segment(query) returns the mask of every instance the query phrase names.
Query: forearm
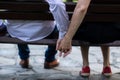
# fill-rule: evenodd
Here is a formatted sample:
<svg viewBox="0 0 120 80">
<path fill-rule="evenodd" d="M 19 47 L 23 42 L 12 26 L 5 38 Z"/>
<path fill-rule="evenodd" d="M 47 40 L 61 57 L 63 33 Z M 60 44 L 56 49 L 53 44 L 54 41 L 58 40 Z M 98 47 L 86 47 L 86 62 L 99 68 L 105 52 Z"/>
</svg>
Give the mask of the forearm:
<svg viewBox="0 0 120 80">
<path fill-rule="evenodd" d="M 69 28 L 67 34 L 65 36 L 66 38 L 71 39 L 72 39 L 76 32 L 83 20 L 86 14 L 90 1 L 91 0 L 83 0 L 86 2 L 84 2 L 81 0 L 79 0 L 77 5 L 76 6 L 76 7 L 73 14 L 70 25 L 69 24 Z"/>
</svg>

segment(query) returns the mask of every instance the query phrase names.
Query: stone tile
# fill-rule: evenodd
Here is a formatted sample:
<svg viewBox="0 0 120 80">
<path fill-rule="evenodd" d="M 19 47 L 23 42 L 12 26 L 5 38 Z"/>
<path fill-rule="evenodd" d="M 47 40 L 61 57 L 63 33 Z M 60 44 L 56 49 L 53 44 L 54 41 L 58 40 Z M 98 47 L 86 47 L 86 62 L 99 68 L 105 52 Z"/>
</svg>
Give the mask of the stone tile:
<svg viewBox="0 0 120 80">
<path fill-rule="evenodd" d="M 0 57 L 0 66 L 10 65 L 14 65 L 15 64 L 15 60 L 16 59 L 12 58 Z"/>
<path fill-rule="evenodd" d="M 91 65 L 90 63 L 91 73 L 93 72 L 94 74 L 94 72 L 99 73 L 103 72 L 102 71 L 103 65 L 101 64 L 96 63 L 92 63 Z"/>
<path fill-rule="evenodd" d="M 0 71 L 0 75 L 8 75 L 15 74 L 16 71 L 14 70 L 3 68 L 1 68 Z"/>
<path fill-rule="evenodd" d="M 118 73 L 120 72 L 120 68 L 117 67 L 113 65 L 111 65 L 112 72 L 113 74 Z"/>
<path fill-rule="evenodd" d="M 44 61 L 44 57 L 42 56 L 31 56 L 30 59 L 30 64 L 33 65 L 31 64 L 36 65 L 43 65 Z"/>
<path fill-rule="evenodd" d="M 0 80 L 17 80 L 17 77 L 14 75 L 0 75 Z"/>
<path fill-rule="evenodd" d="M 5 49 L 12 48 L 10 49 L 15 48 L 16 48 L 16 45 L 14 44 L 4 44 L 0 43 L 0 49 Z"/>
</svg>

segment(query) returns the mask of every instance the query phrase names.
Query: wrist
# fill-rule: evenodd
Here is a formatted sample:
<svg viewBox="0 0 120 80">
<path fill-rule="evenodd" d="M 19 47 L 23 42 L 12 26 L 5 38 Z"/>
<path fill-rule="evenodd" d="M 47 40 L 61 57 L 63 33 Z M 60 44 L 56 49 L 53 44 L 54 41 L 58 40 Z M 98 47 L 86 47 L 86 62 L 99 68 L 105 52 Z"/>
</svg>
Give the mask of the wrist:
<svg viewBox="0 0 120 80">
<path fill-rule="evenodd" d="M 72 41 L 72 38 L 68 36 L 65 36 L 66 41 L 67 40 Z"/>
</svg>

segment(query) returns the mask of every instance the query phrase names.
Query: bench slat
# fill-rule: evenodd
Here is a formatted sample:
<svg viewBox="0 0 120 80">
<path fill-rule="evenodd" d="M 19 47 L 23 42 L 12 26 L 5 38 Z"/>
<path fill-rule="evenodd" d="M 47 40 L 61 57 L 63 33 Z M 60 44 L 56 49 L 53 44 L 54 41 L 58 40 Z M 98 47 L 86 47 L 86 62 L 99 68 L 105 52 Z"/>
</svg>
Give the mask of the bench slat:
<svg viewBox="0 0 120 80">
<path fill-rule="evenodd" d="M 91 4 L 88 10 L 88 12 L 97 13 L 120 13 L 120 4 Z M 66 3 L 66 9 L 69 13 L 69 11 L 72 12 L 73 12 L 76 5 L 74 2 L 74 4 L 70 3 Z"/>
<path fill-rule="evenodd" d="M 88 12 L 97 13 L 120 13 L 120 4 L 116 5 L 118 4 L 110 4 L 108 5 L 104 4 L 100 4 L 96 5 L 98 4 L 92 4 L 94 5 L 91 4 L 88 10 Z"/>
<path fill-rule="evenodd" d="M 33 2 L 35 3 L 31 2 L 16 2 L 18 3 L 14 2 L 1 2 L 0 0 L 0 9 L 6 9 L 12 11 L 10 10 L 15 11 L 44 11 L 49 10 L 49 5 L 46 3 L 41 3 Z"/>
<path fill-rule="evenodd" d="M 53 17 L 51 13 L 36 13 L 32 12 L 34 13 L 30 12 L 32 13 L 28 12 L 18 12 L 20 13 L 16 12 L 18 13 L 14 12 L 0 12 L 0 17 L 3 19 L 19 19 L 23 20 L 21 19 L 28 20 L 53 20 Z M 115 15 L 111 14 L 87 14 L 84 21 L 91 22 L 120 22 L 120 14 L 113 14 Z M 69 13 L 70 18 L 71 18 L 72 14 L 73 13 Z"/>
<path fill-rule="evenodd" d="M 21 19 L 26 20 L 53 20 L 53 17 L 51 13 L 50 14 L 48 13 L 36 13 L 32 12 L 34 13 L 30 12 L 32 13 L 28 12 L 18 12 L 20 13 L 16 12 L 0 12 L 0 18 L 5 19 L 19 19 L 23 20 Z M 18 15 L 19 15 L 19 16 L 18 17 Z M 13 18 L 13 16 L 14 16 L 14 17 Z"/>
<path fill-rule="evenodd" d="M 44 39 L 37 41 L 30 42 L 26 42 L 16 38 L 6 37 L 8 36 L 2 36 L 4 37 L 0 37 L 0 42 L 3 43 L 8 43 L 17 44 L 15 43 L 22 44 L 30 44 L 43 45 L 49 45 L 47 44 L 51 45 L 55 45 L 57 40 L 58 39 Z M 73 40 L 72 45 L 75 46 L 86 45 L 95 46 L 99 46 L 103 45 L 108 46 L 117 46 L 115 47 L 120 46 L 120 41 L 116 41 L 111 43 L 101 44 L 92 44 L 88 42 L 81 41 L 75 40 Z"/>
<path fill-rule="evenodd" d="M 109 3 L 115 4 L 113 3 L 118 4 L 120 3 L 120 0 L 91 0 L 91 3 L 95 3 L 100 4 L 100 3 L 111 4 Z"/>
</svg>

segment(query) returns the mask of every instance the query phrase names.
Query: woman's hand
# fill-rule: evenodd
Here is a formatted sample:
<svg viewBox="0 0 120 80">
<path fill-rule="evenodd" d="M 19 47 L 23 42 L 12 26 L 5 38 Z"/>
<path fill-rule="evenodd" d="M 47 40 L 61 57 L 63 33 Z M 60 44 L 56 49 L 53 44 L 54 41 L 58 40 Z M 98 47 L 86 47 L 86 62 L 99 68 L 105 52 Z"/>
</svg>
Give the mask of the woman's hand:
<svg viewBox="0 0 120 80">
<path fill-rule="evenodd" d="M 65 37 L 62 39 L 57 41 L 57 44 L 56 49 L 60 51 L 60 55 L 59 55 L 61 58 L 62 54 L 63 53 L 64 53 L 63 57 L 65 57 L 69 54 L 70 54 L 72 48 L 71 43 L 72 40 Z"/>
</svg>

